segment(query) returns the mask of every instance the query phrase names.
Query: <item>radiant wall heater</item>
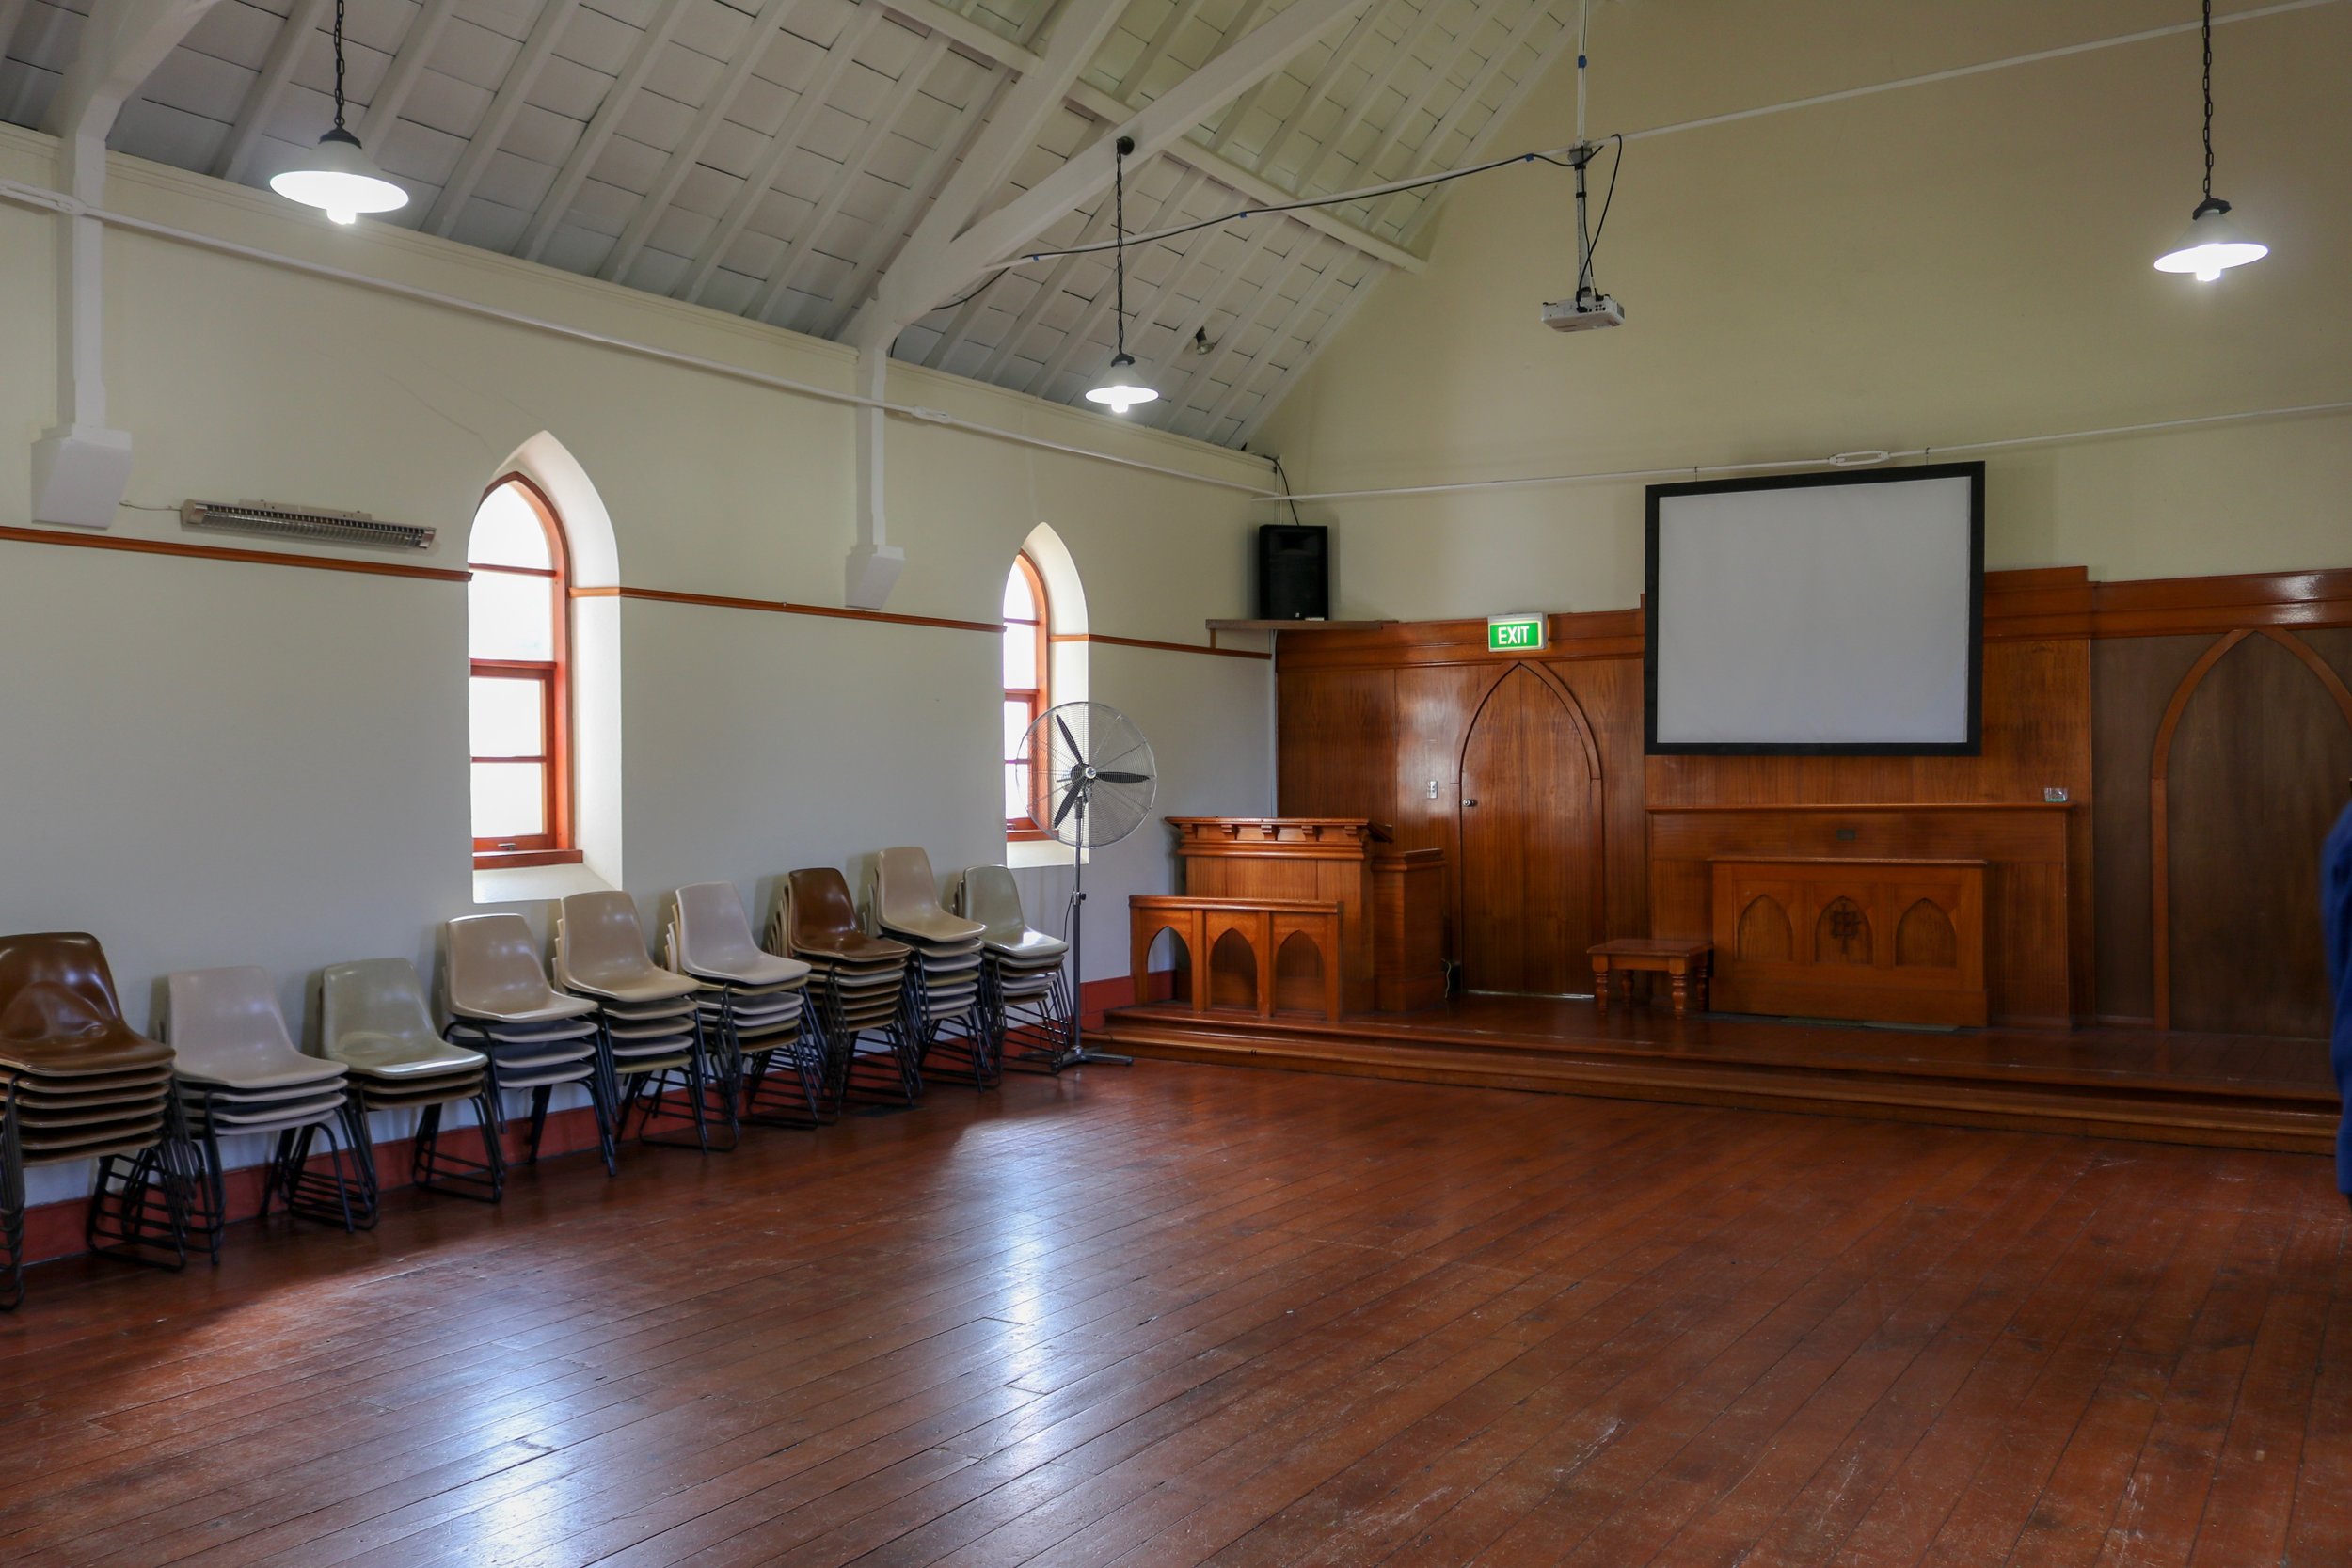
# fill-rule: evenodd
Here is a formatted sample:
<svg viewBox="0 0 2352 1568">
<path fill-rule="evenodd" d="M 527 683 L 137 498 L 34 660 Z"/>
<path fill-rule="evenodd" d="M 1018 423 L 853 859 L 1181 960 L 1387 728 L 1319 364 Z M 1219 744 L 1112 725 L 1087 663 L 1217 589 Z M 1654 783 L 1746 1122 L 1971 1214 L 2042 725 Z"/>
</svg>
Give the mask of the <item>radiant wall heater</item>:
<svg viewBox="0 0 2352 1568">
<path fill-rule="evenodd" d="M 426 550 L 435 544 L 436 529 L 379 521 L 365 514 L 299 509 L 264 502 L 216 503 L 187 500 L 180 510 L 183 528 L 390 549 Z"/>
</svg>

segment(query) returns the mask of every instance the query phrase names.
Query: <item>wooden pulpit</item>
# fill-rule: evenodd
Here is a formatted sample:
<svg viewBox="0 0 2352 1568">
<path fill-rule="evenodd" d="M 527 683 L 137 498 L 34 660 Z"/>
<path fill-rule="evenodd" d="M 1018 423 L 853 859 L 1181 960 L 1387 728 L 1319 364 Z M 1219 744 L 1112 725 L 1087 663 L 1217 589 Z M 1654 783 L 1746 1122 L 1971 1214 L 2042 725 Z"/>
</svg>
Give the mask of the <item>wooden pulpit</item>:
<svg viewBox="0 0 2352 1568">
<path fill-rule="evenodd" d="M 1444 857 L 1441 849 L 1400 850 L 1383 827 L 1364 818 L 1249 817 L 1172 817 L 1183 889 L 1173 897 L 1131 899 L 1133 958 L 1139 989 L 1151 942 L 1165 928 L 1184 938 L 1193 969 L 1192 1005 L 1260 1011 L 1409 1011 L 1443 1001 Z"/>
</svg>

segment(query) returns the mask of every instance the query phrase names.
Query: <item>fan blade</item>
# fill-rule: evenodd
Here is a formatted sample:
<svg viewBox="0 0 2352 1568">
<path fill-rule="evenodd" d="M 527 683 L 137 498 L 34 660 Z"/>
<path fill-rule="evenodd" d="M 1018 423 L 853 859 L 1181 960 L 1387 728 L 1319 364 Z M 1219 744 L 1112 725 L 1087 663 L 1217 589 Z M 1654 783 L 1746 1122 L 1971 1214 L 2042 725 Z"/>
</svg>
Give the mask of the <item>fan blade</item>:
<svg viewBox="0 0 2352 1568">
<path fill-rule="evenodd" d="M 1062 802 L 1054 815 L 1050 828 L 1057 829 L 1072 810 L 1084 797 L 1083 791 L 1073 789 L 1066 794 Z"/>
<path fill-rule="evenodd" d="M 1072 754 L 1082 768 L 1086 761 L 1083 752 L 1063 717 L 1057 713 L 1053 716 L 1070 749 Z"/>
<path fill-rule="evenodd" d="M 1143 784 L 1152 782 L 1152 775 L 1120 771 L 1098 771 L 1095 776 L 1098 781 L 1118 784 Z"/>
</svg>

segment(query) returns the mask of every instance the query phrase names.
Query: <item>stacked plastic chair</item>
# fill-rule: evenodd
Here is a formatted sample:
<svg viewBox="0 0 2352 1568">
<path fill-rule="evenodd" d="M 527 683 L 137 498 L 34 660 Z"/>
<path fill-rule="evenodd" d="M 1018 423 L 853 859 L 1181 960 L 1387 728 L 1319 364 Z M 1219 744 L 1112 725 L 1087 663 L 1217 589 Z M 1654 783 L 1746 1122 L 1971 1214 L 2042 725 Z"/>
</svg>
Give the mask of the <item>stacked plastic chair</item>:
<svg viewBox="0 0 2352 1568">
<path fill-rule="evenodd" d="M 412 1143 L 411 1180 L 419 1187 L 495 1202 L 502 1196 L 503 1165 L 485 1054 L 447 1043 L 437 1035 L 413 964 L 402 958 L 333 964 L 322 972 L 320 1049 L 326 1059 L 342 1063 L 362 1113 L 414 1110 L 420 1115 Z M 480 1133 L 482 1159 L 467 1160 L 440 1148 L 444 1108 L 470 1103 Z"/>
<path fill-rule="evenodd" d="M 353 1230 L 373 1227 L 376 1215 L 376 1183 L 364 1114 L 348 1090 L 343 1064 L 306 1055 L 294 1046 L 278 1004 L 274 980 L 261 968 L 243 966 L 177 973 L 167 978 L 167 1028 L 183 1111 L 203 1158 L 202 1180 L 191 1225 L 217 1261 L 227 1211 L 219 1140 L 230 1135 L 275 1136 L 258 1213 L 264 1219 L 279 1199 L 290 1213 Z M 311 1169 L 310 1157 L 322 1133 L 327 1146 L 324 1169 Z"/>
<path fill-rule="evenodd" d="M 829 1118 L 823 1029 L 805 994 L 812 966 L 803 960 L 764 952 L 755 943 L 743 903 L 731 882 L 710 882 L 678 888 L 671 897 L 662 950 L 670 967 L 695 979 L 705 1039 L 710 1042 L 741 1118 L 766 1125 L 814 1126 Z"/>
<path fill-rule="evenodd" d="M 1070 1044 L 1071 994 L 1064 968 L 1069 942 L 1028 927 L 1016 880 L 1007 866 L 991 864 L 971 867 L 964 873 L 959 891 L 960 913 L 982 925 L 983 997 L 1003 1064 L 1057 1071 Z"/>
<path fill-rule="evenodd" d="M 536 1163 L 553 1089 L 567 1084 L 580 1085 L 589 1094 L 607 1173 L 618 1174 L 612 1106 L 602 1064 L 602 1029 L 596 1002 L 556 991 L 547 978 L 530 926 L 516 913 L 458 917 L 445 926 L 440 1000 L 451 1042 L 474 1048 L 486 1057 L 492 1107 L 503 1131 L 506 1093 L 529 1092 L 532 1103 L 525 1163 Z"/>
<path fill-rule="evenodd" d="M 985 1088 L 998 1079 L 993 1032 L 988 1023 L 982 997 L 983 924 L 951 914 L 940 901 L 936 880 L 926 851 L 917 847 L 899 847 L 882 850 L 876 859 L 874 910 L 881 935 L 908 944 L 915 956 L 908 970 L 908 1016 L 922 1066 L 929 1071 L 937 1062 L 959 1066 L 969 1072 L 976 1087 Z"/>
<path fill-rule="evenodd" d="M 836 1108 L 852 1096 L 912 1104 L 918 1102 L 923 1087 L 916 1049 L 906 1015 L 907 972 L 913 951 L 903 943 L 868 935 L 861 928 L 847 881 L 838 869 L 823 867 L 793 871 L 769 930 L 769 950 L 809 963 L 831 1051 L 828 1099 Z"/>
<path fill-rule="evenodd" d="M 682 1129 L 654 1131 L 666 1112 L 691 1117 L 691 1147 L 712 1152 L 708 1087 L 721 1080 L 707 1052 L 695 980 L 652 963 L 635 904 L 626 892 L 608 890 L 569 895 L 561 902 L 557 921 L 555 974 L 560 986 L 596 1001 L 603 1022 L 606 1086 L 615 1107 L 615 1135 L 625 1137 L 630 1112 L 640 1114 L 640 1141 L 685 1147 L 688 1136 Z M 733 1148 L 737 1125 L 732 1100 L 723 1087 L 715 1098 L 728 1137 L 719 1149 Z M 669 1101 L 674 1090 L 681 1099 L 675 1111 Z"/>
<path fill-rule="evenodd" d="M 27 1167 L 88 1159 L 97 1161 L 97 1179 L 86 1222 L 86 1243 L 92 1252 L 176 1268 L 184 1265 L 187 1214 L 196 1171 L 172 1095 L 172 1051 L 132 1031 L 125 1021 L 103 951 L 95 939 L 84 933 L 44 933 L 0 938 L 0 1311 L 22 1304 Z"/>
</svg>

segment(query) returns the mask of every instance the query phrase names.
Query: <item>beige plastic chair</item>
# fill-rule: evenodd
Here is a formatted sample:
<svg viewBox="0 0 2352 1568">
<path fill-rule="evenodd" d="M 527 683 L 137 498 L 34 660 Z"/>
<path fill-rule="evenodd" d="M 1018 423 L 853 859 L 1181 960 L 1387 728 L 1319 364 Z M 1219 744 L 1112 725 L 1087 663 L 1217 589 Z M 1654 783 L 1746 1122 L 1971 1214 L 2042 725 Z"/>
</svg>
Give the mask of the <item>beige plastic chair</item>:
<svg viewBox="0 0 2352 1568">
<path fill-rule="evenodd" d="M 711 882 L 679 888 L 675 893 L 675 942 L 671 959 L 688 974 L 736 986 L 766 989 L 806 980 L 812 969 L 805 961 L 763 951 L 755 943 L 745 910 L 733 883 Z"/>
<path fill-rule="evenodd" d="M 742 902 L 732 882 L 711 882 L 678 888 L 671 896 L 664 947 L 671 965 L 702 982 L 696 1000 L 719 1077 L 735 1103 L 739 1119 L 766 1125 L 809 1127 L 826 1120 L 821 1044 L 809 1024 L 805 995 L 813 966 L 805 961 L 764 951 L 755 943 Z M 790 1073 L 771 1071 L 782 1063 Z"/>
<path fill-rule="evenodd" d="M 718 1078 L 706 1052 L 695 979 L 653 962 L 633 899 L 620 890 L 602 890 L 565 896 L 558 912 L 555 970 L 559 984 L 597 1000 L 604 1024 L 606 1074 L 616 1106 L 616 1133 L 625 1131 L 629 1110 L 643 1106 L 642 1141 L 675 1144 L 677 1137 L 649 1132 L 672 1087 L 683 1093 L 692 1118 L 692 1146 L 707 1151 L 734 1148 L 737 1127 L 731 1090 L 720 1096 L 729 1134 L 725 1145 L 711 1144 L 705 1088 Z"/>
<path fill-rule="evenodd" d="M 965 871 L 961 889 L 961 914 L 983 925 L 983 947 L 991 953 L 1021 963 L 1059 961 L 1069 949 L 1067 942 L 1028 927 L 1017 882 L 1009 868 L 999 864 L 974 866 Z"/>
<path fill-rule="evenodd" d="M 930 946 L 946 946 L 977 942 L 986 931 L 982 924 L 948 913 L 938 899 L 937 883 L 926 851 L 917 846 L 882 849 L 875 861 L 876 919 L 885 933 Z"/>
<path fill-rule="evenodd" d="M 1017 883 L 1008 867 L 991 864 L 967 868 L 961 880 L 957 897 L 962 913 L 987 927 L 982 944 L 986 982 L 984 995 L 1003 1062 L 1057 1071 L 1070 1040 L 1070 993 L 1064 969 L 1069 943 L 1027 926 Z"/>
<path fill-rule="evenodd" d="M 329 965 L 321 976 L 321 1050 L 327 1059 L 342 1062 L 350 1070 L 351 1086 L 366 1111 L 416 1109 L 421 1113 L 412 1147 L 412 1180 L 417 1186 L 495 1202 L 502 1196 L 503 1166 L 486 1054 L 447 1043 L 436 1031 L 414 966 L 403 958 Z M 439 1140 L 444 1105 L 472 1101 L 483 1148 L 481 1161 L 465 1160 L 441 1150 Z"/>
<path fill-rule="evenodd" d="M 589 1017 L 596 1011 L 594 1001 L 560 992 L 550 986 L 529 925 L 517 914 L 504 913 L 460 917 L 446 923 L 443 975 L 448 1010 L 466 1017 L 512 1023 L 533 1023 Z"/>
<path fill-rule="evenodd" d="M 560 992 L 550 986 L 530 927 L 517 913 L 463 916 L 446 923 L 442 939 L 441 998 L 450 1034 L 482 1050 L 489 1061 L 491 1106 L 503 1129 L 506 1092 L 529 1092 L 532 1107 L 526 1162 L 535 1164 L 554 1088 L 579 1083 L 589 1092 L 608 1175 L 617 1175 L 617 1153 L 609 1081 L 603 1070 L 602 1025 L 596 1002 Z"/>
<path fill-rule="evenodd" d="M 345 1066 L 307 1055 L 294 1047 L 277 1000 L 275 983 L 265 970 L 243 966 L 178 973 L 167 976 L 166 1027 L 184 1111 L 203 1151 L 211 1201 L 191 1227 L 204 1235 L 216 1259 L 226 1207 L 219 1141 L 222 1135 L 276 1134 L 276 1150 L 268 1164 L 261 1207 L 262 1218 L 280 1196 L 289 1212 L 353 1230 L 373 1227 L 377 1189 L 364 1114 L 347 1091 Z M 312 1143 L 323 1131 L 328 1148 L 327 1170 L 313 1173 L 309 1164 Z"/>
</svg>

